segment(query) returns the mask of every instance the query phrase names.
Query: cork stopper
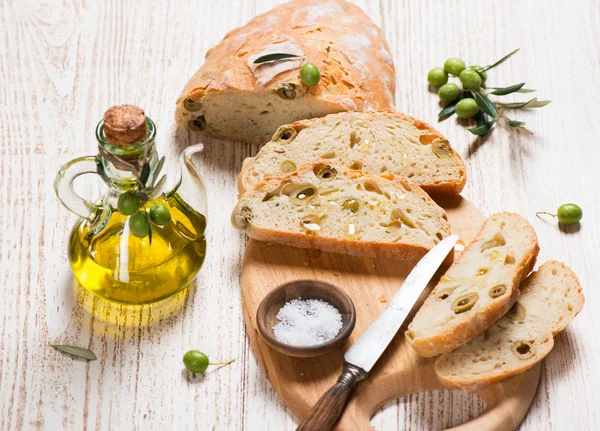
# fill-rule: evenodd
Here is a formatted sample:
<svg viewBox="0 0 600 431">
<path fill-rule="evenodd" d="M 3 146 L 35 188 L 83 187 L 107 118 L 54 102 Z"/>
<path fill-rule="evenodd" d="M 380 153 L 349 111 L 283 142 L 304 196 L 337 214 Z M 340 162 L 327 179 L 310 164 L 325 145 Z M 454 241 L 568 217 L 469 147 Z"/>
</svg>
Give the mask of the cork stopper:
<svg viewBox="0 0 600 431">
<path fill-rule="evenodd" d="M 118 146 L 126 147 L 136 143 L 143 139 L 146 135 L 147 131 L 146 117 L 144 111 L 139 107 L 132 105 L 111 106 L 104 114 L 104 134 L 109 143 Z"/>
</svg>

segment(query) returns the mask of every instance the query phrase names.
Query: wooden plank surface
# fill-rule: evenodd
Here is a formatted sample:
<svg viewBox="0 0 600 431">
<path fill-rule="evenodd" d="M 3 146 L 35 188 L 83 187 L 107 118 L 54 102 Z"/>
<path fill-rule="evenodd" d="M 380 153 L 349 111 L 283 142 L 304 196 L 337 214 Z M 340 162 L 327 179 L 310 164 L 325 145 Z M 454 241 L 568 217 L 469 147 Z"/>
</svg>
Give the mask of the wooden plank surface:
<svg viewBox="0 0 600 431">
<path fill-rule="evenodd" d="M 199 429 L 212 430 L 294 429 L 296 420 L 275 394 L 250 351 L 243 324 L 238 276 L 245 240 L 227 221 L 235 199 L 235 177 L 245 157 L 256 152 L 256 147 L 208 140 L 201 161 L 209 199 L 208 257 L 194 289 L 180 298 L 180 309 L 121 310 L 89 297 L 74 285 L 66 257 L 66 241 L 75 217 L 59 205 L 51 184 L 60 165 L 77 156 L 95 153 L 94 128 L 107 106 L 125 102 L 139 104 L 158 124 L 159 149 L 171 165 L 191 137 L 173 125 L 174 102 L 187 79 L 201 65 L 205 52 L 230 30 L 281 1 L 274 0 L 68 1 L 0 0 L 0 337 L 0 430 L 66 429 L 109 430 Z M 556 339 L 555 349 L 544 362 L 542 381 L 532 408 L 520 428 L 524 430 L 599 429 L 600 325 L 595 309 L 600 306 L 597 270 L 600 204 L 596 179 L 600 125 L 596 118 L 600 99 L 600 8 L 595 0 L 573 2 L 524 0 L 499 2 L 391 0 L 356 0 L 384 30 L 397 64 L 397 109 L 435 124 L 467 161 L 469 181 L 463 194 L 488 215 L 504 209 L 525 215 L 537 230 L 541 245 L 540 262 L 552 258 L 565 261 L 581 277 L 587 304 L 575 322 Z M 468 62 L 489 63 L 520 46 L 522 52 L 489 76 L 489 82 L 501 85 L 524 81 L 554 103 L 538 111 L 516 113 L 534 134 L 498 128 L 485 140 L 476 140 L 454 119 L 436 124 L 437 98 L 426 88 L 425 73 L 449 56 L 462 56 Z M 440 429 L 466 421 L 483 409 L 479 400 L 455 390 L 411 395 L 386 405 L 370 422 L 377 429 Z M 215 359 L 238 358 L 232 366 L 192 379 L 182 370 L 181 357 L 190 348 L 199 348 Z M 560 231 L 555 224 L 535 218 L 535 211 L 551 210 L 568 200 L 582 205 L 585 216 L 579 230 Z M 86 346 L 97 352 L 99 360 L 89 363 L 74 360 L 48 348 L 46 343 L 56 341 Z M 80 187 L 93 194 L 99 187 L 92 178 Z"/>
</svg>

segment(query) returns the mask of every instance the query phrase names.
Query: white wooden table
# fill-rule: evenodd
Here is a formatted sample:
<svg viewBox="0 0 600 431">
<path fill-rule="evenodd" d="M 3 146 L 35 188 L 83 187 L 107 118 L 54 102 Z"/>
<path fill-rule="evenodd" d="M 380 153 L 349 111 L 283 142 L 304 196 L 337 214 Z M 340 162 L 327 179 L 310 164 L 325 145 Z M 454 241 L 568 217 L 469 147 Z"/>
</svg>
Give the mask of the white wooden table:
<svg viewBox="0 0 600 431">
<path fill-rule="evenodd" d="M 209 253 L 196 285 L 181 301 L 180 310 L 136 309 L 127 312 L 90 297 L 74 285 L 66 257 L 66 241 L 75 217 L 59 205 L 51 184 L 60 165 L 76 156 L 95 153 L 94 127 L 108 106 L 123 103 L 137 103 L 157 122 L 159 149 L 172 164 L 191 137 L 173 125 L 174 103 L 186 81 L 202 63 L 205 52 L 229 30 L 277 4 L 278 0 L 185 0 L 179 1 L 1 0 L 0 13 L 0 430 L 166 430 L 292 430 L 297 423 L 257 366 L 244 331 L 238 277 L 246 239 L 229 225 L 229 216 L 236 195 L 235 180 L 243 159 L 257 151 L 256 147 L 207 139 L 202 163 L 209 194 Z M 468 164 L 469 181 L 463 194 L 488 215 L 505 209 L 523 214 L 536 228 L 541 244 L 540 262 L 552 258 L 565 261 L 581 277 L 587 305 L 572 325 L 556 339 L 555 349 L 544 362 L 542 381 L 521 430 L 579 430 L 600 428 L 600 341 L 598 256 L 600 216 L 600 193 L 597 182 L 600 157 L 598 108 L 600 103 L 600 9 L 596 1 L 482 1 L 356 0 L 384 30 L 397 65 L 397 108 L 433 124 L 449 138 Z M 471 63 L 489 64 L 519 46 L 521 53 L 489 75 L 488 83 L 503 85 L 524 81 L 554 103 L 536 112 L 518 112 L 514 117 L 525 120 L 532 134 L 497 127 L 487 139 L 477 140 L 453 119 L 437 124 L 437 96 L 427 91 L 426 72 L 450 56 L 460 56 Z M 480 412 L 483 405 L 465 392 L 441 391 L 414 395 L 391 402 L 371 420 L 375 429 L 440 429 L 461 423 Z M 233 365 L 191 380 L 181 365 L 182 354 L 193 347 L 207 352 L 212 359 L 238 359 Z M 582 206 L 585 214 L 579 231 L 561 232 L 554 222 L 536 219 L 535 211 L 552 209 L 570 200 Z M 72 359 L 46 346 L 55 341 L 90 347 L 100 358 L 90 363 Z M 94 190 L 91 180 L 83 189 Z"/>
</svg>

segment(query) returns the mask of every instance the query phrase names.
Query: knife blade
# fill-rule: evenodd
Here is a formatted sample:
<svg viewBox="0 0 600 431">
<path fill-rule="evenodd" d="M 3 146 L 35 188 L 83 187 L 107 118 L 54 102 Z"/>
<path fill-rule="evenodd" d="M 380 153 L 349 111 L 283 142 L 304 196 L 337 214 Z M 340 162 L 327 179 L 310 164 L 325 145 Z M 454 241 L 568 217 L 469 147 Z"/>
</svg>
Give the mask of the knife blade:
<svg viewBox="0 0 600 431">
<path fill-rule="evenodd" d="M 319 431 L 331 429 L 343 411 L 356 384 L 365 379 L 370 371 L 392 340 L 435 273 L 441 265 L 458 240 L 458 235 L 450 235 L 439 243 L 426 254 L 413 269 L 405 280 L 401 287 L 392 298 L 388 306 L 347 351 L 344 356 L 345 361 L 343 371 L 336 384 L 325 393 L 315 405 L 309 414 L 299 426 L 297 431 Z"/>
</svg>

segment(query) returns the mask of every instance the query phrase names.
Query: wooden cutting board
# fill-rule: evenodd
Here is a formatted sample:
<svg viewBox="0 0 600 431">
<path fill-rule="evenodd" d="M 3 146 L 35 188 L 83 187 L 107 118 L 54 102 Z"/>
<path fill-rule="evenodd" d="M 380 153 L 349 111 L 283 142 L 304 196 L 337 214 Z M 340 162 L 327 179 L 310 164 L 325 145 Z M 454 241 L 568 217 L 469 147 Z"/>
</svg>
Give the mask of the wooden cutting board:
<svg viewBox="0 0 600 431">
<path fill-rule="evenodd" d="M 334 384 L 342 370 L 344 352 L 379 315 L 414 265 L 392 260 L 357 257 L 299 249 L 250 240 L 243 260 L 241 281 L 246 328 L 255 355 L 277 393 L 298 418 L 303 419 L 321 395 Z M 346 346 L 326 355 L 314 358 L 295 358 L 284 355 L 270 348 L 261 338 L 256 326 L 256 311 L 261 301 L 268 292 L 282 283 L 301 278 L 321 279 L 335 284 L 347 292 L 354 302 L 357 312 L 356 326 Z M 442 388 L 433 371 L 434 359 L 420 358 L 404 340 L 405 324 L 371 372 L 368 379 L 357 386 L 350 402 L 336 426 L 337 430 L 361 430 L 370 429 L 369 421 L 378 408 L 389 400 L 420 391 Z M 464 431 L 512 431 L 519 425 L 530 406 L 539 381 L 541 365 L 539 364 L 527 372 L 501 383 L 475 391 L 486 402 L 486 411 L 479 417 L 454 429 Z M 460 236 L 457 252 L 476 235 L 485 217 L 467 200 L 458 197 L 437 201 L 447 211 L 452 231 Z M 424 300 L 437 281 L 438 274 L 420 300 Z"/>
</svg>

